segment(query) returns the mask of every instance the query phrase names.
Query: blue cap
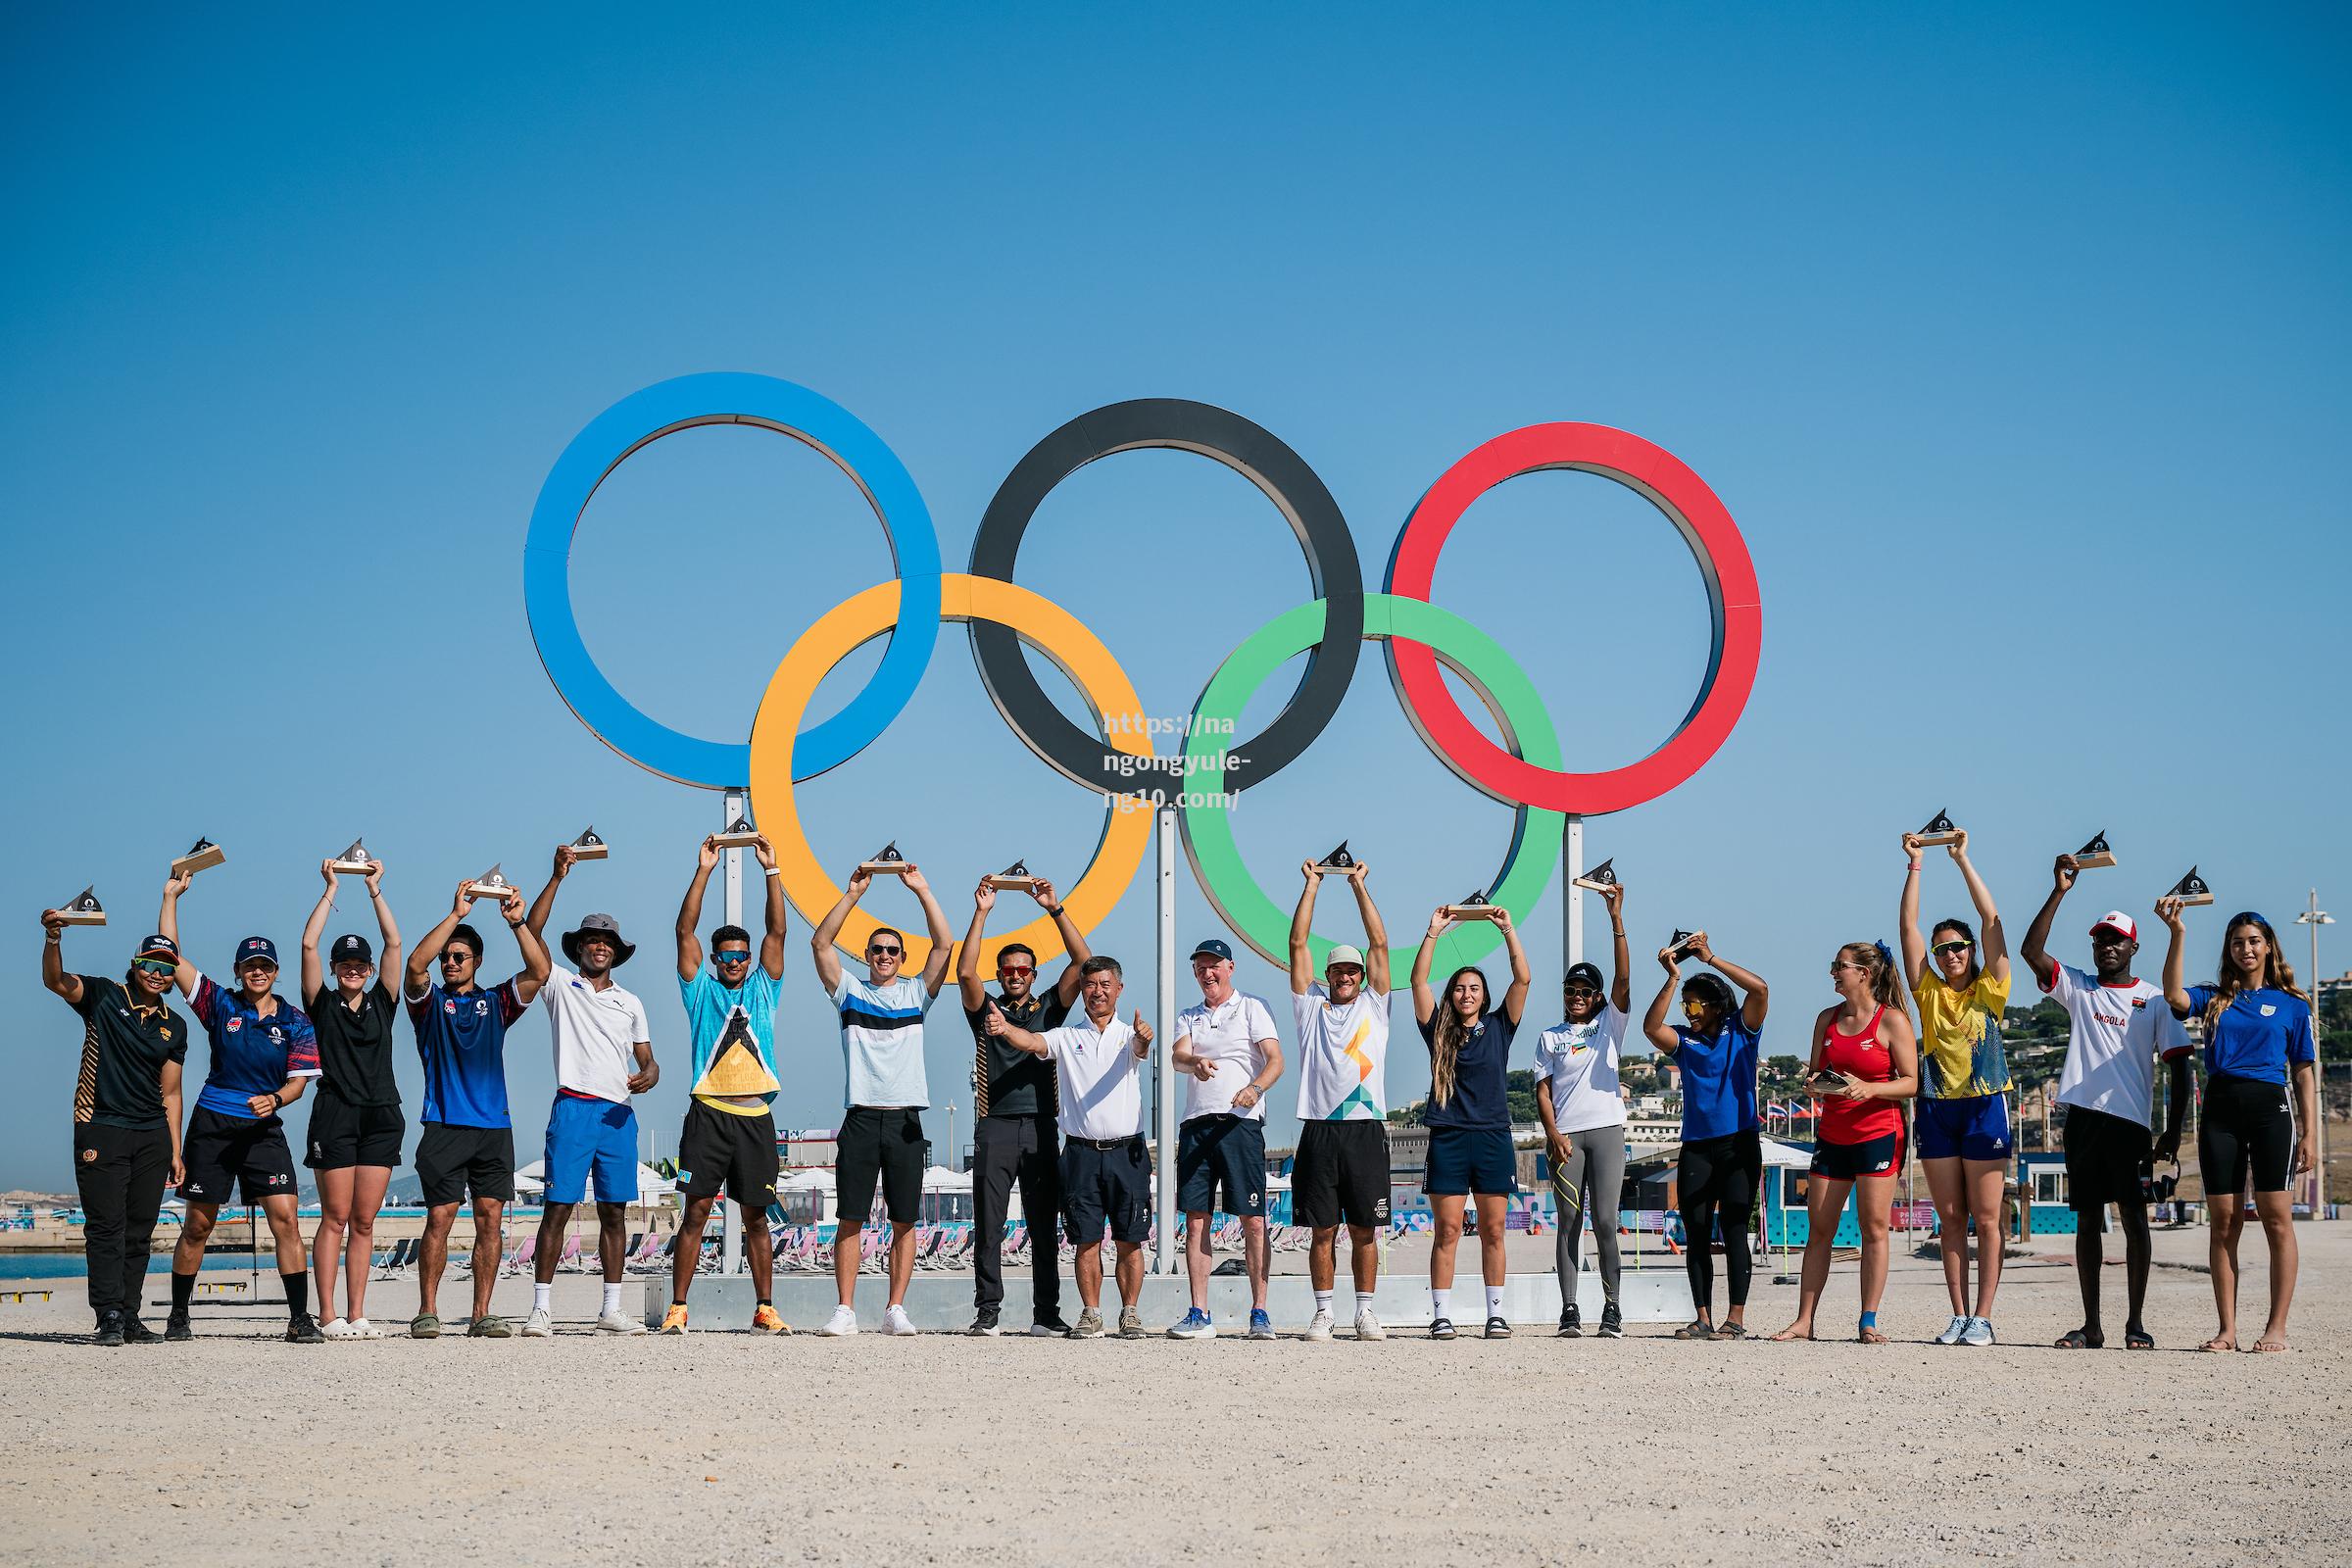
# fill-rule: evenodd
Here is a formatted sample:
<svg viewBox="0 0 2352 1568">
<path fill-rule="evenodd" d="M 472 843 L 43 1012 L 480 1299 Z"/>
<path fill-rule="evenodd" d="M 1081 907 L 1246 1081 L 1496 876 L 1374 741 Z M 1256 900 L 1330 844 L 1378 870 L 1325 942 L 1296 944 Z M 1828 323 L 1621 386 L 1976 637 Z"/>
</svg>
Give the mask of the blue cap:
<svg viewBox="0 0 2352 1568">
<path fill-rule="evenodd" d="M 147 936 L 140 945 L 134 959 L 167 959 L 174 963 L 180 961 L 180 952 L 175 940 L 161 934 Z"/>
<path fill-rule="evenodd" d="M 1221 939 L 1207 938 L 1197 944 L 1191 956 L 1197 958 L 1203 956 L 1210 956 L 1217 959 L 1229 961 L 1233 959 L 1233 954 L 1229 945 Z"/>
<path fill-rule="evenodd" d="M 269 938 L 258 936 L 251 936 L 242 940 L 238 946 L 232 971 L 241 969 L 250 963 L 259 960 L 266 960 L 274 967 L 278 965 L 278 956 L 273 944 Z"/>
</svg>

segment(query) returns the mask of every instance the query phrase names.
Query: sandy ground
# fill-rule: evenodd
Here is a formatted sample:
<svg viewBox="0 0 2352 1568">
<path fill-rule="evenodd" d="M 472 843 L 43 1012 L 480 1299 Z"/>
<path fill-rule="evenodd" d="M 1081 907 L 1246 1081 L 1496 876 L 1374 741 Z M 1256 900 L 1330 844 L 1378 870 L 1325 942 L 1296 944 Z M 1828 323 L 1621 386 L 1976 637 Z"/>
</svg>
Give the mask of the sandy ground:
<svg viewBox="0 0 2352 1568">
<path fill-rule="evenodd" d="M 282 1345 L 275 1309 L 215 1305 L 195 1345 L 96 1350 L 77 1290 L 46 1305 L 0 1306 L 0 1537 L 17 1562 L 696 1562 L 748 1551 L 784 1561 L 988 1562 L 1211 1559 L 1502 1563 L 1615 1554 L 1678 1562 L 2338 1562 L 2352 1551 L 2352 1490 L 2343 1483 L 2352 1225 L 2307 1226 L 2291 1355 L 2184 1354 L 2213 1322 L 2201 1232 L 2160 1233 L 2148 1318 L 2161 1351 L 2058 1352 L 2046 1345 L 2079 1318 L 2073 1268 L 2060 1257 L 2012 1258 L 1997 1319 L 2006 1345 L 1979 1351 L 1925 1344 L 1948 1316 L 1935 1263 L 1898 1255 L 1885 1315 L 1891 1346 L 1677 1343 L 1646 1327 L 1618 1344 L 1524 1330 L 1511 1342 L 1148 1343 L 701 1335 L 620 1341 L 582 1333 L 595 1286 L 566 1277 L 557 1306 L 575 1320 L 556 1341 Z M 1787 1321 L 1795 1293 L 1760 1274 L 1752 1318 L 1767 1330 Z M 1853 1273 L 1841 1261 L 1824 1321 L 1852 1322 Z M 2265 1277 L 2250 1237 L 2246 1343 L 2258 1329 Z M 413 1287 L 378 1284 L 377 1319 L 406 1319 Z M 2110 1333 L 2120 1342 L 2121 1266 L 2109 1266 Z M 528 1306 L 517 1281 L 501 1287 L 501 1309 Z"/>
</svg>

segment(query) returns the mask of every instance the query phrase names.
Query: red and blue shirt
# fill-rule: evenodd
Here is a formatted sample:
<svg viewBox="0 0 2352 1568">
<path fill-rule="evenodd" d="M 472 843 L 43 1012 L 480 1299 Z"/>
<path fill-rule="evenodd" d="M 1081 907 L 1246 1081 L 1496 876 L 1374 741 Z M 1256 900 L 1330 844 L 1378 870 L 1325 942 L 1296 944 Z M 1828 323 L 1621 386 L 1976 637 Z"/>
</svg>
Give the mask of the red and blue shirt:
<svg viewBox="0 0 2352 1568">
<path fill-rule="evenodd" d="M 249 1102 L 255 1096 L 275 1094 L 291 1079 L 320 1077 L 321 1070 L 314 1028 L 306 1013 L 272 994 L 273 1009 L 265 1015 L 239 992 L 228 991 L 201 976 L 191 1002 L 199 1023 L 206 1030 L 211 1047 L 207 1076 L 197 1105 L 233 1118 L 255 1119 Z"/>
<path fill-rule="evenodd" d="M 424 1071 L 424 1092 L 420 1117 L 423 1122 L 472 1127 L 507 1128 L 512 1126 L 503 1059 L 505 1033 L 526 1010 L 514 977 L 494 987 L 456 993 L 433 983 L 422 996 L 405 999 Z"/>
</svg>

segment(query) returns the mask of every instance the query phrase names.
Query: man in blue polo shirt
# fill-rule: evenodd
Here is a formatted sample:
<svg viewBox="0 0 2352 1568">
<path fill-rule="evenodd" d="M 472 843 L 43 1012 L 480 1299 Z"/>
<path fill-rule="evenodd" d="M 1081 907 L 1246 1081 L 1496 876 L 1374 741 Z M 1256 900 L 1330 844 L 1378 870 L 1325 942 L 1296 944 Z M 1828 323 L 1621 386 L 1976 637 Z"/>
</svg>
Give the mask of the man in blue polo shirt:
<svg viewBox="0 0 2352 1568">
<path fill-rule="evenodd" d="M 188 1206 L 173 1260 L 172 1308 L 165 1337 L 182 1341 L 192 1336 L 188 1307 L 209 1238 L 234 1184 L 247 1205 L 262 1205 L 271 1233 L 290 1315 L 285 1337 L 291 1343 L 322 1343 L 323 1337 L 310 1313 L 307 1256 L 298 1222 L 299 1198 L 294 1165 L 279 1114 L 320 1072 L 315 1035 L 307 1015 L 272 993 L 278 966 L 273 943 L 255 935 L 240 941 L 234 958 L 237 991 L 221 989 L 182 956 L 173 976 L 211 1043 L 208 1072 L 182 1143 L 183 1179 L 177 1191 Z M 179 943 L 176 907 L 194 873 L 173 874 L 165 885 L 157 930 L 172 944 Z"/>
<path fill-rule="evenodd" d="M 513 1137 L 503 1063 L 505 1034 L 538 994 L 552 970 L 550 955 L 525 920 L 519 890 L 506 894 L 499 906 L 522 953 L 523 970 L 488 991 L 477 985 L 484 940 L 466 919 L 478 902 L 462 881 L 450 911 L 416 946 L 406 962 L 404 996 L 423 1066 L 422 1133 L 414 1158 L 428 1214 L 418 1261 L 419 1308 L 409 1329 L 413 1338 L 438 1338 L 437 1292 L 459 1204 L 470 1194 L 475 1218 L 470 1337 L 509 1338 L 512 1327 L 488 1309 L 502 1252 L 503 1206 L 514 1197 Z M 442 973 L 438 983 L 431 976 L 437 958 Z"/>
</svg>

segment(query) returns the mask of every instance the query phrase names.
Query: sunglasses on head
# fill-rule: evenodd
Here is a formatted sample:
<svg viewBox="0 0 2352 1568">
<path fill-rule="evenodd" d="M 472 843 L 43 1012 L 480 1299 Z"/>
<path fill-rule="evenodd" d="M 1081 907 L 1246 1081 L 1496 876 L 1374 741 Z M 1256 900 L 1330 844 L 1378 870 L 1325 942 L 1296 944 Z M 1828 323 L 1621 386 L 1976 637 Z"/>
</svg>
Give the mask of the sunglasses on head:
<svg viewBox="0 0 2352 1568">
<path fill-rule="evenodd" d="M 140 959 L 135 961 L 133 967 L 139 971 L 152 976 L 169 977 L 175 973 L 176 965 L 170 960 Z"/>
<path fill-rule="evenodd" d="M 1976 945 L 1971 941 L 1955 940 L 1936 945 L 1930 950 L 1934 955 L 1939 957 L 1952 956 L 1965 953 Z"/>
<path fill-rule="evenodd" d="M 748 950 L 729 950 L 716 953 L 713 956 L 716 963 L 724 965 L 742 964 L 750 961 L 751 956 Z"/>
</svg>

